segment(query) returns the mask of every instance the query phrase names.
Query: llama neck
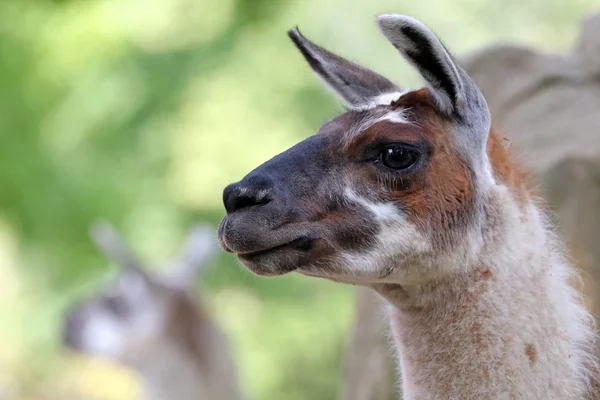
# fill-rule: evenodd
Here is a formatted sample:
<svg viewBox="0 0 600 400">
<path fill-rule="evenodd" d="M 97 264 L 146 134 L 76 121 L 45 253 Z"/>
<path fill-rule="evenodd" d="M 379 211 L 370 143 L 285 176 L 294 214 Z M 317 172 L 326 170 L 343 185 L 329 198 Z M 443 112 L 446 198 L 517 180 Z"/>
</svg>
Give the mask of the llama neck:
<svg viewBox="0 0 600 400">
<path fill-rule="evenodd" d="M 451 398 L 472 399 L 478 398 L 583 399 L 587 384 L 585 351 L 590 339 L 589 316 L 579 304 L 575 290 L 570 285 L 571 268 L 564 262 L 555 248 L 551 234 L 545 230 L 542 214 L 530 204 L 525 211 L 502 217 L 509 228 L 495 234 L 494 241 L 485 244 L 480 256 L 460 272 L 426 285 L 385 284 L 375 289 L 391 304 L 391 323 L 402 375 L 405 400 L 418 399 Z"/>
<path fill-rule="evenodd" d="M 151 355 L 150 354 L 142 360 L 136 368 L 140 374 L 142 383 L 143 397 L 146 400 L 198 400 L 202 398 L 203 382 L 204 378 L 197 363 L 182 351 L 169 343 L 165 343 L 154 349 Z"/>
<path fill-rule="evenodd" d="M 226 342 L 220 331 L 211 329 L 204 332 L 206 336 L 205 339 L 204 358 L 200 360 L 195 357 L 195 350 L 183 348 L 180 343 L 166 341 L 157 346 L 142 359 L 138 360 L 136 369 L 140 374 L 142 382 L 142 388 L 145 400 L 202 400 L 206 399 L 239 400 L 243 399 L 240 391 L 235 364 Z"/>
</svg>

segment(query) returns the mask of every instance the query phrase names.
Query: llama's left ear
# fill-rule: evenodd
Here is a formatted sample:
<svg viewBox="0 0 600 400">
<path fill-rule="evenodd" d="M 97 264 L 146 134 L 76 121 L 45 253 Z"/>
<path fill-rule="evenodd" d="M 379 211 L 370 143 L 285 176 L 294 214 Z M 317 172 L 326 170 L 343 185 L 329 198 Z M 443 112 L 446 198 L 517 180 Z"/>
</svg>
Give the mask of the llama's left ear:
<svg viewBox="0 0 600 400">
<path fill-rule="evenodd" d="M 315 44 L 303 36 L 297 28 L 288 31 L 289 36 L 303 55 L 314 72 L 337 94 L 350 106 L 359 107 L 382 99 L 386 99 L 388 103 L 398 98 L 394 95 L 402 90 L 386 78 L 377 73 L 334 54 Z"/>
<path fill-rule="evenodd" d="M 96 220 L 90 228 L 90 237 L 98 249 L 110 260 L 116 264 L 128 270 L 132 270 L 138 272 L 143 273 L 143 263 L 126 244 L 119 234 L 117 230 L 110 222 L 103 220 Z"/>
<path fill-rule="evenodd" d="M 434 33 L 421 22 L 409 16 L 384 14 L 378 17 L 377 21 L 381 31 L 393 45 L 397 48 L 407 61 L 417 68 L 420 74 L 427 84 L 431 94 L 440 112 L 450 117 L 455 117 L 469 124 L 480 121 L 489 127 L 490 116 L 486 101 L 475 83 L 455 60 Z"/>
</svg>

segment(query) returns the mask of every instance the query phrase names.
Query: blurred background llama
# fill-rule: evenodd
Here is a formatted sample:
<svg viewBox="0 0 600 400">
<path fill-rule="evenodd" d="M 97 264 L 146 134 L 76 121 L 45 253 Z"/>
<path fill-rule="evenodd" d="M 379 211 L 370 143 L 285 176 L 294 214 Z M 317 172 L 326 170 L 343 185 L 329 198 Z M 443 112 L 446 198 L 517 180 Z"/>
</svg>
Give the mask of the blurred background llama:
<svg viewBox="0 0 600 400">
<path fill-rule="evenodd" d="M 373 0 L 3 0 L 0 9 L 0 399 L 126 400 L 137 396 L 139 389 L 135 376 L 119 367 L 67 353 L 60 345 L 62 316 L 74 299 L 90 293 L 116 271 L 94 249 L 87 235 L 90 224 L 99 216 L 113 221 L 147 259 L 167 259 L 195 220 L 207 220 L 216 225 L 223 214 L 221 195 L 223 187 L 271 156 L 312 133 L 342 106 L 322 89 L 284 33 L 297 23 L 309 38 L 412 87 L 421 83 L 377 31 L 373 16 L 389 11 L 419 17 L 436 31 L 456 54 L 463 55 L 495 42 L 523 43 L 541 50 L 562 51 L 574 45 L 582 18 L 594 11 L 597 0 L 494 1 L 490 0 L 421 1 Z M 202 289 L 214 315 L 231 340 L 246 394 L 260 400 L 331 399 L 338 396 L 342 383 L 341 372 L 354 315 L 354 288 L 292 276 L 264 281 L 239 268 L 231 255 L 222 255 L 206 277 Z"/>
</svg>

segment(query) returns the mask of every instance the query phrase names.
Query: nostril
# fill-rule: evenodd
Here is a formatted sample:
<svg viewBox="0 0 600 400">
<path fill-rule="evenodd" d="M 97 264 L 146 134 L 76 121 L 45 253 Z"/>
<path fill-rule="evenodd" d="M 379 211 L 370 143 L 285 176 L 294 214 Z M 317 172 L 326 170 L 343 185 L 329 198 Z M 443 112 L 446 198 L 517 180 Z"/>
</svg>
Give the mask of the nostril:
<svg viewBox="0 0 600 400">
<path fill-rule="evenodd" d="M 272 201 L 271 191 L 266 189 L 254 190 L 250 188 L 241 187 L 234 185 L 226 188 L 224 194 L 224 204 L 227 212 L 229 213 L 252 207 L 265 205 Z"/>
<path fill-rule="evenodd" d="M 266 197 L 262 198 L 247 196 L 240 196 L 235 198 L 232 205 L 235 210 L 246 208 L 253 206 L 257 206 L 266 204 L 270 202 L 270 199 Z"/>
</svg>

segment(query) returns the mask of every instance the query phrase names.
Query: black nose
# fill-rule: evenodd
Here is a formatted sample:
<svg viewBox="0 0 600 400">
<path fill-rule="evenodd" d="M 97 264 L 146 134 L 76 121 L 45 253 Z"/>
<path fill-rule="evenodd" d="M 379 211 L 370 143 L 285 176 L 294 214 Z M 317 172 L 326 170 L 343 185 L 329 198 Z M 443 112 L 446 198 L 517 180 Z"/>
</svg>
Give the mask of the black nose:
<svg viewBox="0 0 600 400">
<path fill-rule="evenodd" d="M 229 185 L 224 189 L 223 196 L 224 206 L 228 214 L 246 208 L 265 205 L 273 200 L 273 185 L 271 180 L 263 177 L 256 176 L 254 177 L 248 177 L 237 183 Z"/>
</svg>

